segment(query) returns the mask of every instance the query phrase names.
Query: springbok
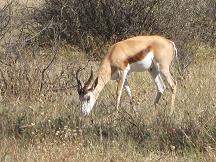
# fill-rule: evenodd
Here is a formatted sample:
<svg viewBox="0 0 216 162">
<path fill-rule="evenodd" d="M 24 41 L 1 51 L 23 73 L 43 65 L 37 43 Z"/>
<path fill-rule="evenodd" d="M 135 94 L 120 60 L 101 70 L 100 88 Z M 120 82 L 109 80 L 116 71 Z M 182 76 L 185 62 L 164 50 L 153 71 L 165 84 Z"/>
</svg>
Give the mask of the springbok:
<svg viewBox="0 0 216 162">
<path fill-rule="evenodd" d="M 108 52 L 105 56 L 98 70 L 97 78 L 93 81 L 93 72 L 91 68 L 91 74 L 88 80 L 85 84 L 79 79 L 79 75 L 80 69 L 76 71 L 76 77 L 78 85 L 78 92 L 81 103 L 81 108 L 84 115 L 88 115 L 91 111 L 101 91 L 110 80 L 117 80 L 118 84 L 116 94 L 117 94 L 116 105 L 117 111 L 119 106 L 123 87 L 124 87 L 131 101 L 133 100 L 129 84 L 127 78 L 128 74 L 135 72 L 141 72 L 147 70 L 149 71 L 156 85 L 157 89 L 157 93 L 155 99 L 154 104 L 157 105 L 166 87 L 165 86 L 162 79 L 162 75 L 166 79 L 172 91 L 171 106 L 171 114 L 174 109 L 174 104 L 176 93 L 176 81 L 174 81 L 172 77 L 169 69 L 175 54 L 177 58 L 177 51 L 174 43 L 166 38 L 159 36 L 137 36 L 119 42 L 111 46 Z"/>
</svg>

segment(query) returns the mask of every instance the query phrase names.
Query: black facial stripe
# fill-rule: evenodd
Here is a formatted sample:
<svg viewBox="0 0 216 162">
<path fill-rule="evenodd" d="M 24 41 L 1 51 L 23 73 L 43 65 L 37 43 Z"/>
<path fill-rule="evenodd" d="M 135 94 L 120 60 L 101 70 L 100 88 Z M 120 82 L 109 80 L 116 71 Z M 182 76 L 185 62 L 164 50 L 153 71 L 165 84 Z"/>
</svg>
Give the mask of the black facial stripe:
<svg viewBox="0 0 216 162">
<path fill-rule="evenodd" d="M 90 100 L 90 96 L 87 96 L 87 102 L 91 101 Z"/>
</svg>

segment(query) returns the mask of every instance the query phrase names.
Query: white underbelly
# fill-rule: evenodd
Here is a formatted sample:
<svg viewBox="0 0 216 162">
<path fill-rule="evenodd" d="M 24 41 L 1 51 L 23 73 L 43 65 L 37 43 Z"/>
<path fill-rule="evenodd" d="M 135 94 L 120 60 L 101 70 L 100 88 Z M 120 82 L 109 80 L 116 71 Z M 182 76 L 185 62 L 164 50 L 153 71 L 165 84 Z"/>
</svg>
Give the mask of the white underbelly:
<svg viewBox="0 0 216 162">
<path fill-rule="evenodd" d="M 130 64 L 130 68 L 129 72 L 141 72 L 149 69 L 151 66 L 153 62 L 154 56 L 153 52 L 149 52 L 145 58 L 143 60 Z"/>
<path fill-rule="evenodd" d="M 153 52 L 149 52 L 143 60 L 130 64 L 129 63 L 127 69 L 129 69 L 128 73 L 136 72 L 140 72 L 150 69 L 150 66 L 151 68 L 153 62 L 154 56 Z M 118 79 L 120 75 L 120 71 L 118 70 L 116 71 L 114 71 L 116 72 L 112 74 L 111 79 L 112 80 L 116 80 Z"/>
</svg>

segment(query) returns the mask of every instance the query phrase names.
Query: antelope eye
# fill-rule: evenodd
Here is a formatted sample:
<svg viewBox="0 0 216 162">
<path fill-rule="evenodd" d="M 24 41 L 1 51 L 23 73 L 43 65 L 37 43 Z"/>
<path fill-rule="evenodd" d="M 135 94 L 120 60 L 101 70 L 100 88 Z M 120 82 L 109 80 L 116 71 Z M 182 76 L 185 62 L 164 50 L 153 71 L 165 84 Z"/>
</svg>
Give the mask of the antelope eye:
<svg viewBox="0 0 216 162">
<path fill-rule="evenodd" d="M 90 96 L 87 96 L 87 102 L 91 101 L 90 100 Z"/>
</svg>

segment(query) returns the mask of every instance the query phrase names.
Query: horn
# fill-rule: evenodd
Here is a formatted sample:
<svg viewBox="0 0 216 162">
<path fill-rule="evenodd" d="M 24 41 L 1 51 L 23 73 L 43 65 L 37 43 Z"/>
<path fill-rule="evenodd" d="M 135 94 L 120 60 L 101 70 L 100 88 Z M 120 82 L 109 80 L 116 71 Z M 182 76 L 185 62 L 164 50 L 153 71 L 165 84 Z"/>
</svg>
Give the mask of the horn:
<svg viewBox="0 0 216 162">
<path fill-rule="evenodd" d="M 86 82 L 84 87 L 86 88 L 90 85 L 93 80 L 93 70 L 91 66 L 91 73 L 89 78 L 87 82 Z"/>
<path fill-rule="evenodd" d="M 95 88 L 98 84 L 98 76 L 93 83 L 90 89 L 90 90 L 94 90 Z"/>
<path fill-rule="evenodd" d="M 79 68 L 76 73 L 76 77 L 77 83 L 78 85 L 77 86 L 79 95 L 81 92 L 83 87 L 83 83 L 79 78 L 79 73 L 81 70 L 81 68 Z"/>
</svg>

